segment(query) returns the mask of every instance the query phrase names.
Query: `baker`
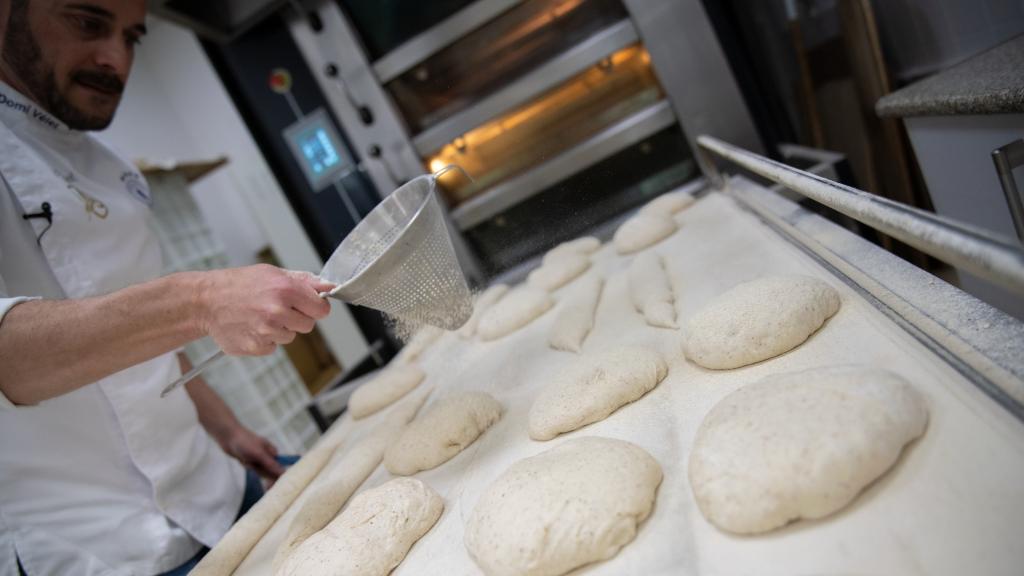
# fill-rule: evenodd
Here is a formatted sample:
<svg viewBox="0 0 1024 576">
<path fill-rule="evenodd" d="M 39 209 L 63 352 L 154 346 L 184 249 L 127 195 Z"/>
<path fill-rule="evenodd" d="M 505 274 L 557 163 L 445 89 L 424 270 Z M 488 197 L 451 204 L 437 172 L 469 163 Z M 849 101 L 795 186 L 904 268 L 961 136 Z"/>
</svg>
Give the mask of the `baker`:
<svg viewBox="0 0 1024 576">
<path fill-rule="evenodd" d="M 271 479 L 280 473 L 271 443 L 241 425 L 220 398 L 199 379 L 161 400 L 159 391 L 182 373 L 176 352 L 187 342 L 209 335 L 229 354 L 267 354 L 299 332 L 309 332 L 330 306 L 316 294 L 331 287 L 311 275 L 265 266 L 161 276 L 161 249 L 146 223 L 152 197 L 141 174 L 87 132 L 106 128 L 114 115 L 132 63 L 134 47 L 144 37 L 145 0 L 0 0 L 0 369 L 0 576 L 185 573 L 205 547 L 213 546 L 261 491 L 254 470 Z"/>
</svg>

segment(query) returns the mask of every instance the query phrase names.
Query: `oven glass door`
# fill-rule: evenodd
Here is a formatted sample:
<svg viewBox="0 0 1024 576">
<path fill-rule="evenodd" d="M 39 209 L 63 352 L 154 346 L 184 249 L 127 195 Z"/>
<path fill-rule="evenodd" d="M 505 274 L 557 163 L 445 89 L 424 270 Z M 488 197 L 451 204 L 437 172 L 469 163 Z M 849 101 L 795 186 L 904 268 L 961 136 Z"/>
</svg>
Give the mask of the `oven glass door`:
<svg viewBox="0 0 1024 576">
<path fill-rule="evenodd" d="M 387 83 L 385 87 L 414 135 L 466 108 L 476 101 L 494 92 L 557 55 L 577 45 L 595 33 L 629 17 L 619 0 L 527 0 L 459 39 Z"/>
<path fill-rule="evenodd" d="M 651 106 L 665 97 L 649 64 L 649 58 L 642 46 L 634 45 L 615 53 L 543 96 L 465 133 L 427 157 L 426 167 L 432 171 L 449 164 L 458 164 L 474 177 L 474 183 L 453 173 L 440 180 L 450 206 L 454 206 L 577 145 L 601 131 Z"/>
</svg>

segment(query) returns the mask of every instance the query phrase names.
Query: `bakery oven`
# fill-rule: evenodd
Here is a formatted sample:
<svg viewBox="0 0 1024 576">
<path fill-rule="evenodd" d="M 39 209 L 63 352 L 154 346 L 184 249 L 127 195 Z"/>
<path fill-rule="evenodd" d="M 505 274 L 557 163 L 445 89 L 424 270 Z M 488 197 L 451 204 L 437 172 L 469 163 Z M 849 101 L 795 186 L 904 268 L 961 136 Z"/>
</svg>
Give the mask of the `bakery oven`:
<svg viewBox="0 0 1024 576">
<path fill-rule="evenodd" d="M 367 156 L 367 170 L 383 194 L 415 175 L 457 164 L 470 176 L 451 170 L 439 179 L 453 230 L 457 232 L 463 258 L 481 278 L 512 269 L 560 241 L 595 230 L 657 194 L 699 178 L 701 171 L 692 153 L 692 135 L 709 132 L 758 150 L 754 127 L 700 2 L 649 2 L 637 0 L 492 0 L 432 2 L 349 0 L 303 2 L 303 12 L 293 14 L 288 27 L 347 135 Z"/>
</svg>

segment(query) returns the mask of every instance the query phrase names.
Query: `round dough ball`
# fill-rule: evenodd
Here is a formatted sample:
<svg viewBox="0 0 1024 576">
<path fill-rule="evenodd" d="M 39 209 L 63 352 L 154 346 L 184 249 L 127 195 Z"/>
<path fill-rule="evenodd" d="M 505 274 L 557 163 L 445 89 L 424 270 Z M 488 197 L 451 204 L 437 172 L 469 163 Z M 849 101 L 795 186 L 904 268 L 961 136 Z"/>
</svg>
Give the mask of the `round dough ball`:
<svg viewBox="0 0 1024 576">
<path fill-rule="evenodd" d="M 432 528 L 439 518 L 444 507 L 443 501 L 437 493 L 421 481 L 413 478 L 398 478 L 357 495 L 341 513 L 322 530 L 307 538 L 284 563 L 278 576 L 386 576 L 403 560 L 413 544 Z"/>
<path fill-rule="evenodd" d="M 525 326 L 543 314 L 553 306 L 554 302 L 548 291 L 527 286 L 522 286 L 511 291 L 483 314 L 477 328 L 477 332 L 482 340 L 494 340 L 513 332 Z"/>
<path fill-rule="evenodd" d="M 645 451 L 632 443 L 608 438 L 586 437 L 567 441 L 552 449 L 514 464 L 491 485 L 477 503 L 466 525 L 465 540 L 468 552 L 487 576 L 555 576 L 589 563 L 609 559 L 634 538 L 639 524 L 650 514 L 662 476 L 659 464 Z"/>
<path fill-rule="evenodd" d="M 676 191 L 674 192 L 668 192 L 655 198 L 640 208 L 639 213 L 644 214 L 652 214 L 671 215 L 679 212 L 691 206 L 697 199 L 691 194 L 686 192 Z"/>
<path fill-rule="evenodd" d="M 566 255 L 578 254 L 587 255 L 591 254 L 600 248 L 601 242 L 598 238 L 590 236 L 586 236 L 562 243 L 548 251 L 544 256 L 542 261 L 544 265 L 551 263 Z"/>
<path fill-rule="evenodd" d="M 432 469 L 449 460 L 473 442 L 502 416 L 502 405 L 489 394 L 474 391 L 461 393 L 444 398 L 435 404 L 421 417 L 408 426 L 394 444 L 389 447 L 384 456 L 384 464 L 388 471 L 396 475 L 410 475 L 420 471 Z"/>
<path fill-rule="evenodd" d="M 774 357 L 797 347 L 822 326 L 824 322 L 838 311 L 840 304 L 839 293 L 829 285 L 815 278 L 804 276 L 768 276 L 738 285 L 717 297 L 700 309 L 687 323 L 683 344 L 686 357 L 704 367 L 714 369 L 728 369 L 740 367 Z"/>
<path fill-rule="evenodd" d="M 530 410 L 528 426 L 530 437 L 536 440 L 549 440 L 561 434 L 604 419 L 621 407 L 641 397 L 656 386 L 667 374 L 668 368 L 661 355 L 652 350 L 635 346 L 623 346 L 584 356 L 580 360 L 563 371 L 540 393 Z"/>
<path fill-rule="evenodd" d="M 653 245 L 676 232 L 678 228 L 676 223 L 670 216 L 655 214 L 644 213 L 635 215 L 622 224 L 614 234 L 613 242 L 618 254 L 623 255 L 633 253 Z"/>
<path fill-rule="evenodd" d="M 549 291 L 554 291 L 578 277 L 591 267 L 591 260 L 587 255 L 568 253 L 530 272 L 527 278 L 527 284 L 534 288 Z"/>
<path fill-rule="evenodd" d="M 396 365 L 392 364 L 381 372 L 377 377 L 356 389 L 349 398 L 347 408 L 354 419 L 359 419 L 375 413 L 388 406 L 402 397 L 421 383 L 425 376 L 424 372 L 419 368 L 413 365 L 403 364 Z"/>
<path fill-rule="evenodd" d="M 844 366 L 815 369 L 771 376 L 733 392 L 715 406 L 700 425 L 689 461 L 689 480 L 697 502 L 705 518 L 718 527 L 734 533 L 748 534 L 768 531 L 800 518 L 822 518 L 848 505 L 862 489 L 884 473 L 896 462 L 904 445 L 923 434 L 927 421 L 927 408 L 923 400 L 900 375 L 868 367 Z"/>
</svg>

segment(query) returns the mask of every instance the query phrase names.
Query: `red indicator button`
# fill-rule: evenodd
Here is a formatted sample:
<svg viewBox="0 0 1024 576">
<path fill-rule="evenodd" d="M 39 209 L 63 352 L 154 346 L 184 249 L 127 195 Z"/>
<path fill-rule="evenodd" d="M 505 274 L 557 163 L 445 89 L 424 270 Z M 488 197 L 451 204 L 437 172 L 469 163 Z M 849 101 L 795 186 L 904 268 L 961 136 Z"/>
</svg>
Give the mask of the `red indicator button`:
<svg viewBox="0 0 1024 576">
<path fill-rule="evenodd" d="M 277 68 L 272 70 L 268 80 L 268 83 L 271 90 L 277 93 L 282 94 L 290 92 L 292 85 L 292 78 L 288 70 L 283 68 Z"/>
</svg>

